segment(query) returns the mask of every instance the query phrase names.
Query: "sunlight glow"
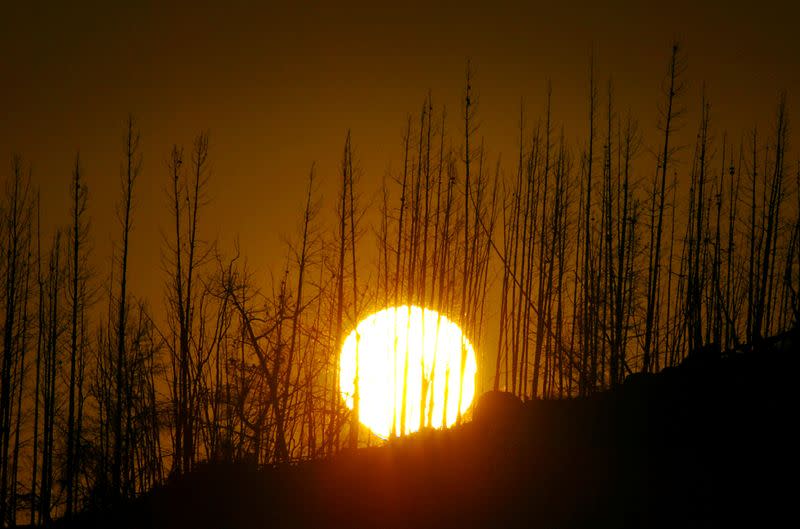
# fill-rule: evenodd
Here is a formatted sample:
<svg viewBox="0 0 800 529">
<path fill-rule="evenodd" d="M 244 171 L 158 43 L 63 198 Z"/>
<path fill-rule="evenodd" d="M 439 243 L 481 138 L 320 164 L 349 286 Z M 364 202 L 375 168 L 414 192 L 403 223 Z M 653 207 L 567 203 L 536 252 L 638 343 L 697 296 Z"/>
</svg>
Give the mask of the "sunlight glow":
<svg viewBox="0 0 800 529">
<path fill-rule="evenodd" d="M 401 306 L 384 309 L 362 320 L 345 340 L 340 357 L 340 391 L 348 408 L 353 409 L 355 392 L 358 388 L 359 421 L 384 440 L 391 435 L 394 421 L 396 436 L 417 432 L 421 426 L 439 428 L 452 425 L 457 421 L 459 408 L 462 415 L 469 407 L 475 394 L 476 358 L 472 345 L 456 324 L 436 311 L 415 306 Z M 404 386 L 406 403 L 404 408 Z"/>
</svg>

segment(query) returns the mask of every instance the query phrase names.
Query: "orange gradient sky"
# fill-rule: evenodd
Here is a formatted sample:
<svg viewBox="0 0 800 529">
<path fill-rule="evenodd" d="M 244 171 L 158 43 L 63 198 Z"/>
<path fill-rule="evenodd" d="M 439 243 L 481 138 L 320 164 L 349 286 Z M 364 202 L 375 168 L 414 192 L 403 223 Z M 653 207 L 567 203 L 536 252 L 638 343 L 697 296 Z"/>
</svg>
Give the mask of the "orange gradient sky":
<svg viewBox="0 0 800 529">
<path fill-rule="evenodd" d="M 788 89 L 791 118 L 796 118 L 800 91 L 800 42 L 789 2 L 744 7 L 735 2 L 716 2 L 703 8 L 681 1 L 657 4 L 600 2 L 496 2 L 401 3 L 402 7 L 384 7 L 382 3 L 299 2 L 280 8 L 265 3 L 137 2 L 137 8 L 114 2 L 35 2 L 4 5 L 0 21 L 0 175 L 7 177 L 13 152 L 32 165 L 33 183 L 41 188 L 43 222 L 47 228 L 68 223 L 68 203 L 65 196 L 76 151 L 80 150 L 88 185 L 96 278 L 106 277 L 112 241 L 120 237 L 113 209 L 118 196 L 124 119 L 132 111 L 141 129 L 144 165 L 136 192 L 130 282 L 133 292 L 160 306 L 165 276 L 161 273 L 160 249 L 169 218 L 164 189 L 167 182 L 166 158 L 173 143 L 188 146 L 200 130 L 210 131 L 212 175 L 208 206 L 199 226 L 205 240 L 219 239 L 223 250 L 229 252 L 237 235 L 251 268 L 259 275 L 282 266 L 285 256 L 284 239 L 294 236 L 304 202 L 305 180 L 312 162 L 317 162 L 321 207 L 333 210 L 342 145 L 350 128 L 362 177 L 362 201 L 367 205 L 387 171 L 400 168 L 402 132 L 408 113 L 416 114 L 429 89 L 435 106 L 448 105 L 448 127 L 456 143 L 462 127 L 458 120 L 466 58 L 471 58 L 480 101 L 479 118 L 491 159 L 515 160 L 520 97 L 526 100 L 530 124 L 542 114 L 547 79 L 553 82 L 553 123 L 564 127 L 572 148 L 579 148 L 585 136 L 588 56 L 594 45 L 599 83 L 613 77 L 618 110 L 634 112 L 647 143 L 657 132 L 657 106 L 672 39 L 679 38 L 688 56 L 686 114 L 681 127 L 686 146 L 694 140 L 702 82 L 712 103 L 712 126 L 718 139 L 724 129 L 736 140 L 754 125 L 769 128 L 780 89 Z"/>
</svg>

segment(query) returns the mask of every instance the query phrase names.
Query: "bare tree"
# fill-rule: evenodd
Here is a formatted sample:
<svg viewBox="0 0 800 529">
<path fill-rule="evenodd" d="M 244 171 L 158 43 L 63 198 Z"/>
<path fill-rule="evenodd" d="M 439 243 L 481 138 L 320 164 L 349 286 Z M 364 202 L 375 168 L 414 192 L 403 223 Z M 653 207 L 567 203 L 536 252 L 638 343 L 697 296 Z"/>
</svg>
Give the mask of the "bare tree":
<svg viewBox="0 0 800 529">
<path fill-rule="evenodd" d="M 133 116 L 129 114 L 124 141 L 124 159 L 121 171 L 121 198 L 117 206 L 117 212 L 122 230 L 120 256 L 119 292 L 118 297 L 115 334 L 116 347 L 114 411 L 112 416 L 113 432 L 112 489 L 114 494 L 123 494 L 122 482 L 124 450 L 126 451 L 123 428 L 123 417 L 125 413 L 126 389 L 125 385 L 126 361 L 128 301 L 127 282 L 129 246 L 129 239 L 132 228 L 133 194 L 135 183 L 141 171 L 142 159 L 140 152 L 140 136 L 135 127 Z"/>
<path fill-rule="evenodd" d="M 684 89 L 681 76 L 685 67 L 679 53 L 679 46 L 677 42 L 673 44 L 667 76 L 666 102 L 662 117 L 664 138 L 663 148 L 659 154 L 658 167 L 658 182 L 659 190 L 657 194 L 658 205 L 656 209 L 658 217 L 655 226 L 651 229 L 648 259 L 648 273 L 646 307 L 646 317 L 644 327 L 644 337 L 642 370 L 646 372 L 651 369 L 652 355 L 652 348 L 656 339 L 657 332 L 654 325 L 656 316 L 661 264 L 661 242 L 663 230 L 663 216 L 666 194 L 666 179 L 669 166 L 674 150 L 670 143 L 672 133 L 675 126 L 674 122 L 683 112 L 677 107 L 676 100 Z"/>
<path fill-rule="evenodd" d="M 82 314 L 85 309 L 86 283 L 88 279 L 87 256 L 88 233 L 89 225 L 86 219 L 87 189 L 81 178 L 81 158 L 77 154 L 72 179 L 72 225 L 70 231 L 70 254 L 69 285 L 67 292 L 71 312 L 70 327 L 70 343 L 68 391 L 67 441 L 66 464 L 66 516 L 71 517 L 75 509 L 81 442 L 79 436 L 81 428 L 78 410 L 82 396 L 79 390 L 81 365 L 84 365 L 83 348 L 85 341 L 82 335 Z"/>
<path fill-rule="evenodd" d="M 24 338 L 27 332 L 27 300 L 28 290 L 25 286 L 30 262 L 30 223 L 32 216 L 32 206 L 30 188 L 30 175 L 25 175 L 21 158 L 15 155 L 12 161 L 11 176 L 7 181 L 3 202 L 0 206 L 0 236 L 3 242 L 0 254 L 3 285 L 0 300 L 4 312 L 2 333 L 3 337 L 2 356 L 0 367 L 0 508 L 4 514 L 0 518 L 0 525 L 14 521 L 15 513 L 10 512 L 9 493 L 17 484 L 9 482 L 13 476 L 13 467 L 8 466 L 14 453 L 11 449 L 12 414 L 16 389 L 24 383 L 21 376 L 24 365 Z M 18 427 L 16 437 L 20 437 Z"/>
</svg>

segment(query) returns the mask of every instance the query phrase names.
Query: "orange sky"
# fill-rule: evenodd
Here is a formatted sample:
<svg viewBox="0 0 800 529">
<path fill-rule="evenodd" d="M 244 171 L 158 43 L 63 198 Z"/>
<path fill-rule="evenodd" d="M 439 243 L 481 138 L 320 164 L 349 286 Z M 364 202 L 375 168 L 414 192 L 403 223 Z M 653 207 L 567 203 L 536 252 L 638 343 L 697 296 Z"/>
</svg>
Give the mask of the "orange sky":
<svg viewBox="0 0 800 529">
<path fill-rule="evenodd" d="M 111 241 L 120 238 L 113 211 L 118 195 L 124 121 L 129 110 L 139 120 L 145 163 L 136 194 L 135 229 L 131 242 L 131 289 L 160 306 L 164 278 L 160 266 L 161 229 L 169 223 L 164 188 L 167 181 L 166 159 L 173 142 L 189 147 L 193 136 L 205 128 L 210 132 L 212 165 L 211 200 L 200 228 L 206 239 L 218 238 L 227 251 L 237 235 L 252 268 L 263 274 L 284 262 L 283 238 L 293 235 L 302 210 L 305 181 L 310 165 L 316 160 L 324 208 L 333 208 L 337 169 L 347 128 L 351 128 L 362 173 L 362 193 L 367 204 L 387 170 L 400 166 L 402 130 L 408 113 L 416 113 L 429 89 L 435 105 L 448 104 L 453 140 L 462 127 L 457 119 L 466 59 L 471 57 L 480 101 L 479 117 L 491 158 L 515 159 L 519 101 L 524 96 L 532 123 L 542 112 L 546 80 L 552 80 L 554 122 L 563 125 L 574 148 L 585 138 L 588 55 L 594 44 L 599 81 L 614 78 L 618 109 L 632 109 L 648 142 L 656 134 L 657 106 L 672 39 L 679 38 L 688 56 L 685 133 L 689 145 L 696 129 L 695 115 L 703 80 L 712 103 L 712 127 L 719 139 L 724 128 L 735 138 L 755 124 L 768 128 L 780 89 L 788 89 L 791 118 L 799 117 L 794 96 L 800 93 L 800 45 L 791 8 L 764 0 L 746 9 L 725 1 L 701 9 L 680 0 L 643 8 L 642 3 L 584 2 L 567 9 L 564 1 L 541 7 L 535 2 L 479 2 L 475 4 L 402 2 L 402 7 L 378 7 L 382 2 L 365 4 L 314 2 L 288 8 L 254 7 L 234 1 L 210 7 L 203 1 L 163 7 L 161 2 L 136 2 L 144 7 L 121 7 L 119 3 L 47 2 L 4 5 L 0 19 L 0 176 L 7 177 L 13 152 L 32 165 L 34 183 L 42 188 L 43 221 L 47 226 L 67 225 L 69 204 L 65 197 L 76 150 L 80 149 L 90 193 L 89 200 L 97 278 L 106 277 Z"/>
</svg>

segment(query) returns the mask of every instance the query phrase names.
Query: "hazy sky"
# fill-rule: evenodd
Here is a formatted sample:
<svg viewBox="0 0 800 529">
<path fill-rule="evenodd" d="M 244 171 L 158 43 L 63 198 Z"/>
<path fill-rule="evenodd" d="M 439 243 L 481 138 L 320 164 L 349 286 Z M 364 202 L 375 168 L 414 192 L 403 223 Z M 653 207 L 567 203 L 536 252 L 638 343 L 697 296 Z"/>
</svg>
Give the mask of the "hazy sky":
<svg viewBox="0 0 800 529">
<path fill-rule="evenodd" d="M 160 271 L 161 228 L 168 226 L 165 161 L 173 143 L 188 146 L 200 130 L 210 131 L 212 172 L 210 201 L 200 227 L 205 239 L 219 238 L 225 250 L 238 235 L 251 267 L 263 273 L 283 262 L 282 237 L 294 234 L 301 212 L 306 177 L 313 161 L 317 163 L 323 206 L 333 208 L 338 163 L 347 129 L 351 129 L 362 176 L 362 196 L 367 204 L 386 172 L 400 165 L 402 131 L 408 114 L 416 114 L 430 89 L 435 107 L 448 106 L 454 142 L 462 128 L 458 120 L 466 58 L 474 65 L 481 129 L 491 156 L 514 160 L 520 100 L 524 97 L 531 124 L 542 112 L 547 79 L 553 82 L 553 117 L 577 150 L 586 134 L 588 54 L 594 45 L 599 82 L 613 78 L 618 110 L 634 112 L 646 141 L 656 133 L 659 93 L 673 38 L 679 38 L 687 55 L 684 133 L 692 141 L 703 81 L 712 104 L 712 128 L 719 139 L 724 129 L 737 141 L 743 132 L 756 124 L 768 129 L 780 89 L 789 91 L 790 117 L 798 116 L 794 97 L 800 93 L 800 40 L 791 2 L 719 2 L 700 8 L 693 2 L 493 2 L 403 3 L 398 7 L 383 7 L 384 3 L 290 2 L 292 7 L 226 1 L 213 3 L 123 2 L 4 2 L 0 16 L 0 176 L 7 177 L 13 152 L 32 166 L 34 184 L 41 187 L 44 222 L 49 226 L 68 224 L 67 190 L 75 153 L 80 150 L 88 185 L 97 276 L 106 276 L 111 241 L 120 238 L 115 216 L 125 117 L 131 111 L 141 128 L 144 166 L 136 192 L 135 229 L 131 243 L 131 284 L 134 291 L 159 303 L 164 278 Z"/>
</svg>

